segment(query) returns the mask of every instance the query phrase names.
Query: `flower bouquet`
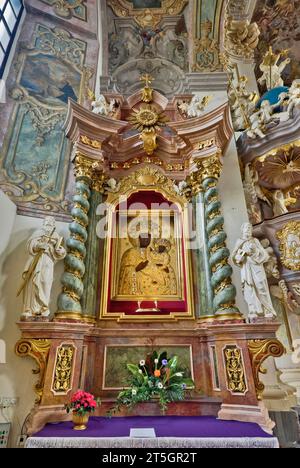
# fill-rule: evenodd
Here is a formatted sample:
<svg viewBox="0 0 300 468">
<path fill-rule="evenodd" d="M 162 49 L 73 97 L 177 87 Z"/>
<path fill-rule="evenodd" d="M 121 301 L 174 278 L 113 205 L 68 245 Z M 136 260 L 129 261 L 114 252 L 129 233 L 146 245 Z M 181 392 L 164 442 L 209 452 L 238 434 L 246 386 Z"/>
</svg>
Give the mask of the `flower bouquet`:
<svg viewBox="0 0 300 468">
<path fill-rule="evenodd" d="M 146 402 L 156 398 L 163 413 L 165 412 L 169 403 L 177 401 L 183 401 L 186 397 L 188 390 L 194 388 L 194 383 L 192 379 L 184 377 L 184 373 L 178 369 L 178 359 L 176 355 L 168 359 L 166 352 L 159 354 L 155 351 L 150 355 L 148 355 L 146 360 L 140 360 L 139 365 L 131 364 L 127 364 L 127 368 L 130 374 L 128 382 L 130 388 L 122 390 L 119 394 L 115 405 L 110 412 L 110 415 L 117 412 L 123 407 L 131 409 L 137 404 L 141 402 Z"/>
<path fill-rule="evenodd" d="M 72 411 L 72 417 L 74 424 L 74 430 L 82 430 L 86 429 L 86 425 L 88 421 L 90 413 L 94 411 L 98 404 L 100 404 L 100 398 L 95 399 L 95 398 L 92 394 L 85 392 L 79 389 L 72 397 L 70 403 L 65 405 L 65 408 L 68 413 Z"/>
</svg>

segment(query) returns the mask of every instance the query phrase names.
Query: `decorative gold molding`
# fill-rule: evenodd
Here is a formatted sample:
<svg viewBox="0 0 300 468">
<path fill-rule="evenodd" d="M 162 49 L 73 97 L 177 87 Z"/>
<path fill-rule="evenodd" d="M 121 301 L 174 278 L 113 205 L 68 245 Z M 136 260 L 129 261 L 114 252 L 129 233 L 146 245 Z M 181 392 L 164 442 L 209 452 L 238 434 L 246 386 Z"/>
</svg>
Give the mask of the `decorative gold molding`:
<svg viewBox="0 0 300 468">
<path fill-rule="evenodd" d="M 294 271 L 300 271 L 300 221 L 290 221 L 284 225 L 282 229 L 275 234 L 280 241 L 279 249 L 280 251 L 280 259 L 285 268 Z"/>
<path fill-rule="evenodd" d="M 152 164 L 161 167 L 166 171 L 171 172 L 181 172 L 185 170 L 185 164 L 176 162 L 172 163 L 163 161 L 162 159 L 157 156 L 150 156 L 146 155 L 148 156 L 143 156 L 135 157 L 123 162 L 110 162 L 110 170 L 128 170 L 135 166 L 143 164 Z"/>
<path fill-rule="evenodd" d="M 263 155 L 256 158 L 255 161 L 264 162 L 270 156 L 275 156 L 280 152 L 284 152 L 286 153 L 290 151 L 291 149 L 300 147 L 300 139 L 295 141 L 275 148 L 269 151 Z"/>
<path fill-rule="evenodd" d="M 277 358 L 282 356 L 286 351 L 284 347 L 279 340 L 275 339 L 268 339 L 262 340 L 258 339 L 248 340 L 248 347 L 251 361 L 255 387 L 258 400 L 262 400 L 262 396 L 265 386 L 260 380 L 259 373 L 266 374 L 267 370 L 262 367 L 263 362 L 269 357 Z"/>
<path fill-rule="evenodd" d="M 80 138 L 81 143 L 88 146 L 92 148 L 99 149 L 101 149 L 102 144 L 101 143 L 101 142 L 97 140 L 93 140 L 89 138 L 89 137 L 85 135 L 81 135 Z"/>
<path fill-rule="evenodd" d="M 57 349 L 56 353 L 56 357 L 53 380 L 51 387 L 52 391 L 56 394 L 67 394 L 72 387 L 72 377 L 74 358 L 76 349 L 73 344 L 66 343 L 62 343 Z"/>
<path fill-rule="evenodd" d="M 245 375 L 245 371 L 243 359 L 242 354 L 242 350 L 235 345 L 227 345 L 223 350 L 223 351 L 227 381 L 227 387 L 229 391 L 233 394 L 239 394 L 244 395 L 247 391 L 247 387 Z"/>
<path fill-rule="evenodd" d="M 134 18 L 138 25 L 144 28 L 150 28 L 155 29 L 162 19 L 163 16 L 175 16 L 180 14 L 185 6 L 188 2 L 188 0 L 162 0 L 161 3 L 162 4 L 161 8 L 135 9 L 132 2 L 124 0 L 108 0 L 108 4 L 113 10 L 115 14 L 119 17 L 125 18 L 130 16 Z"/>
<path fill-rule="evenodd" d="M 45 377 L 45 373 L 47 365 L 48 360 L 51 341 L 47 339 L 22 339 L 17 342 L 15 347 L 15 351 L 18 356 L 23 357 L 30 356 L 36 361 L 38 365 L 38 369 L 33 369 L 33 374 L 40 374 L 39 380 L 35 386 L 35 391 L 37 395 L 36 402 L 38 405 L 42 398 L 44 386 Z"/>
</svg>

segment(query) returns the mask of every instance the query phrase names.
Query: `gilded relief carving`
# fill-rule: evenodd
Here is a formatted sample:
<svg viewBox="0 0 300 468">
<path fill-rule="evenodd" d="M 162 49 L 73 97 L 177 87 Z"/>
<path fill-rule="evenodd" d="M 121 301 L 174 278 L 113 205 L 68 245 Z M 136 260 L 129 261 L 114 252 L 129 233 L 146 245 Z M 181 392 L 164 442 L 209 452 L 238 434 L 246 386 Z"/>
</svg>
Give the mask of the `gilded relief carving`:
<svg viewBox="0 0 300 468">
<path fill-rule="evenodd" d="M 62 344 L 57 350 L 56 362 L 55 364 L 54 377 L 52 385 L 52 391 L 57 394 L 65 394 L 71 389 L 72 383 L 72 376 L 73 364 L 75 349 L 72 344 Z"/>
<path fill-rule="evenodd" d="M 236 394 L 245 394 L 247 390 L 247 386 L 246 382 L 244 365 L 242 355 L 242 350 L 234 345 L 228 345 L 224 350 L 225 365 L 226 371 L 228 389 L 231 393 Z"/>
<path fill-rule="evenodd" d="M 291 221 L 284 225 L 284 226 L 281 230 L 277 232 L 277 238 L 279 239 L 280 243 L 279 247 L 280 251 L 280 258 L 283 265 L 288 269 L 294 271 L 300 271 L 300 221 Z"/>
</svg>

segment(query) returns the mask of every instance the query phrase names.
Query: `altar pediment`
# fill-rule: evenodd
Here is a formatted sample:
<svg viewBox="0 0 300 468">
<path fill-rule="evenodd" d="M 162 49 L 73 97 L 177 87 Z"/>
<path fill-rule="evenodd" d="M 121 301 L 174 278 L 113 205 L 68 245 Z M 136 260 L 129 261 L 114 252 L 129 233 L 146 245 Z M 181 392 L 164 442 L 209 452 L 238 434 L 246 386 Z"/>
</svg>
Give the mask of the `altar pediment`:
<svg viewBox="0 0 300 468">
<path fill-rule="evenodd" d="M 208 98 L 213 100 L 197 117 L 188 117 L 179 111 L 180 103 L 186 104 L 192 100 L 193 95 L 176 96 L 170 101 L 160 93 L 153 90 L 151 104 L 146 104 L 143 100 L 143 91 L 138 91 L 126 99 L 122 96 L 110 94 L 104 97 L 108 100 L 114 100 L 119 104 L 118 118 L 104 115 L 98 115 L 69 99 L 68 113 L 65 124 L 66 135 L 76 146 L 76 150 L 86 154 L 91 158 L 101 162 L 111 176 L 116 177 L 140 164 L 145 163 L 160 167 L 166 174 L 178 179 L 183 179 L 187 177 L 193 168 L 193 160 L 207 157 L 220 150 L 224 153 L 233 133 L 231 123 L 228 103 L 225 99 L 221 100 L 213 96 Z M 141 109 L 149 110 L 158 116 L 158 125 L 156 129 L 156 147 L 151 154 L 147 153 L 141 135 L 141 131 L 135 130 L 131 120 L 133 115 L 140 119 Z M 159 121 L 160 117 L 165 121 L 162 125 Z"/>
</svg>

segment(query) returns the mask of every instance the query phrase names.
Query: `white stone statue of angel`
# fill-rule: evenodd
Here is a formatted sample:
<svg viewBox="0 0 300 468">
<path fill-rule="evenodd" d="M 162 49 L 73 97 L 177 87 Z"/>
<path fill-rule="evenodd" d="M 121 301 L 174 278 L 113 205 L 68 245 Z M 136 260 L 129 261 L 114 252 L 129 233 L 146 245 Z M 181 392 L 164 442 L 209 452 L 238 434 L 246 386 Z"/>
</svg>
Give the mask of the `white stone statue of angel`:
<svg viewBox="0 0 300 468">
<path fill-rule="evenodd" d="M 280 273 L 278 267 L 278 261 L 275 253 L 274 250 L 271 245 L 270 241 L 266 238 L 267 239 L 262 239 L 260 242 L 263 247 L 268 254 L 269 255 L 269 259 L 265 264 L 265 270 L 268 278 L 272 278 L 279 279 L 280 277 Z"/>
<path fill-rule="evenodd" d="M 293 115 L 294 108 L 300 105 L 300 79 L 295 79 L 297 80 L 294 80 L 291 86 L 287 95 L 288 97 L 288 106 L 287 111 L 289 116 L 292 117 Z"/>
<path fill-rule="evenodd" d="M 265 202 L 269 205 L 270 205 L 270 201 L 269 200 L 265 194 L 259 183 L 259 176 L 257 171 L 253 168 L 251 163 L 247 163 L 245 167 L 244 178 L 244 187 L 252 194 L 252 198 L 254 202 L 257 202 L 257 198 Z"/>
<path fill-rule="evenodd" d="M 237 240 L 235 247 L 232 254 L 232 258 L 235 264 L 241 268 L 241 274 L 242 288 L 245 300 L 248 305 L 249 311 L 249 320 L 259 317 L 272 318 L 277 316 L 273 306 L 271 298 L 266 274 L 264 266 L 269 260 L 269 253 L 264 249 L 259 240 L 253 237 L 253 229 L 251 223 L 243 223 L 241 230 L 242 234 L 241 238 Z"/>
<path fill-rule="evenodd" d="M 103 94 L 99 94 L 93 102 L 92 100 L 92 112 L 99 115 L 106 115 L 106 117 L 109 113 L 109 105 L 104 95 Z"/>
<path fill-rule="evenodd" d="M 278 190 L 280 189 L 276 190 L 272 193 L 273 205 L 273 215 L 276 217 L 286 213 L 288 213 L 288 209 L 286 205 L 286 201 L 284 193 L 280 190 Z"/>
<path fill-rule="evenodd" d="M 284 82 L 281 75 L 286 67 L 292 60 L 288 57 L 279 64 L 278 63 L 279 59 L 287 54 L 287 50 L 283 51 L 278 54 L 273 53 L 271 46 L 269 50 L 265 56 L 263 61 L 259 68 L 264 73 L 258 80 L 259 85 L 265 83 L 268 90 L 278 87 L 284 86 Z"/>
<path fill-rule="evenodd" d="M 111 178 L 106 182 L 105 186 L 105 190 L 108 192 L 117 193 L 119 191 L 121 183 L 119 182 L 117 182 L 117 180 L 113 178 Z"/>
<path fill-rule="evenodd" d="M 279 281 L 278 285 L 274 285 L 270 286 L 270 290 L 272 295 L 281 301 L 286 306 L 287 310 L 291 312 L 295 312 L 295 311 L 300 308 L 298 303 L 294 298 L 292 293 L 289 289 L 285 281 L 281 280 L 282 281 Z"/>
<path fill-rule="evenodd" d="M 50 216 L 45 218 L 41 229 L 35 231 L 28 241 L 27 246 L 28 252 L 30 257 L 27 262 L 22 276 L 23 282 L 18 292 L 18 296 L 23 291 L 23 317 L 37 317 L 35 316 L 48 317 L 50 314 L 49 305 L 50 301 L 50 297 L 53 281 L 54 267 L 55 263 L 62 259 L 66 256 L 66 251 L 63 244 L 63 237 L 59 236 L 56 230 L 55 219 Z"/>
<path fill-rule="evenodd" d="M 246 132 L 247 136 L 252 139 L 254 139 L 258 137 L 263 138 L 265 137 L 263 120 L 262 119 L 261 113 L 262 112 L 258 111 L 252 114 L 249 118 L 249 124 L 250 124 Z"/>
<path fill-rule="evenodd" d="M 174 184 L 174 189 L 177 194 L 177 195 L 184 196 L 188 194 L 191 190 L 189 186 L 186 181 L 181 181 L 179 182 Z"/>
<path fill-rule="evenodd" d="M 196 117 L 200 117 L 202 115 L 210 101 L 214 98 L 211 96 L 203 95 L 203 93 L 195 93 L 190 103 L 187 108 L 187 116 L 190 118 Z"/>
</svg>

